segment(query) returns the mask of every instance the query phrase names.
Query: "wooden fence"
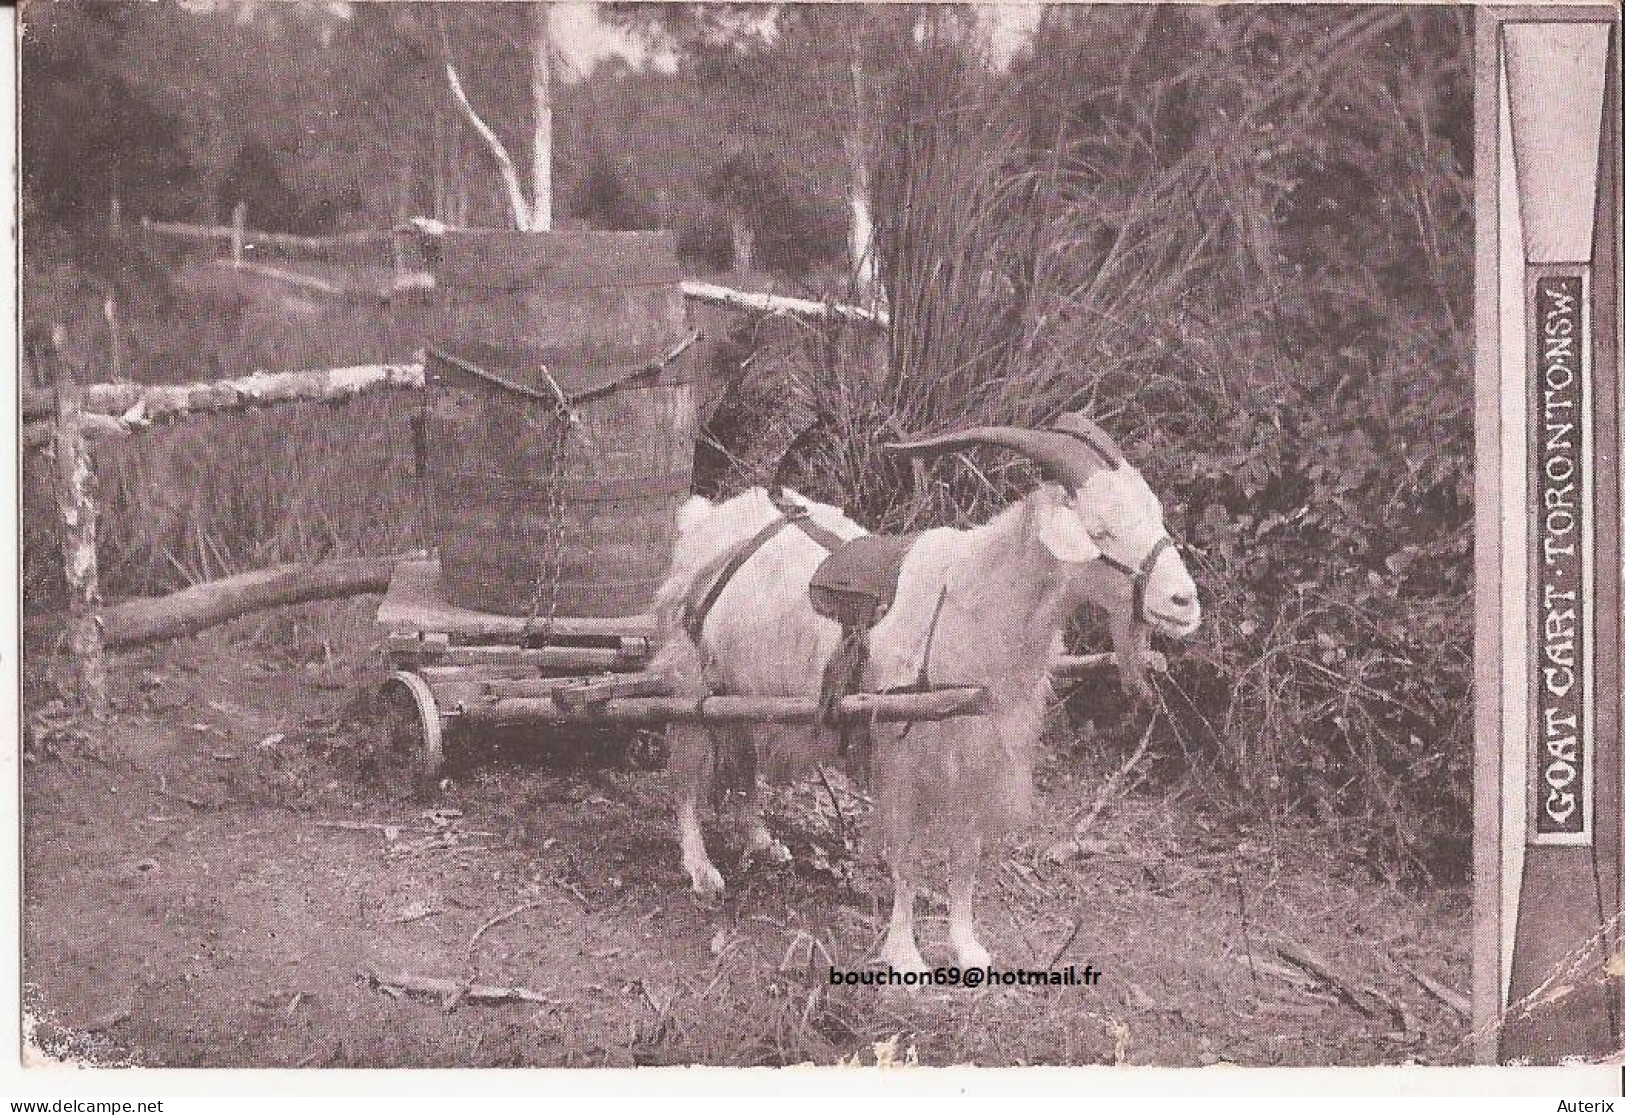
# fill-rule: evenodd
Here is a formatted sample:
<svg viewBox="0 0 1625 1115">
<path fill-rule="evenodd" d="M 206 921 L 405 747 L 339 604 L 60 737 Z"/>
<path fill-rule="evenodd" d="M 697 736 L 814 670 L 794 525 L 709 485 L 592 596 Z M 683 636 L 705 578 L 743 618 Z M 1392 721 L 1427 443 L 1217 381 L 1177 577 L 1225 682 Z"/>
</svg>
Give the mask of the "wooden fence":
<svg viewBox="0 0 1625 1115">
<path fill-rule="evenodd" d="M 260 608 L 382 590 L 394 558 L 277 567 L 194 587 L 167 597 L 133 600 L 104 608 L 97 557 L 97 519 L 90 440 L 128 436 L 191 416 L 305 401 L 339 404 L 377 391 L 418 390 L 424 386 L 423 362 L 389 363 L 276 373 L 258 372 L 241 378 L 177 384 L 80 383 L 58 353 L 52 386 L 22 385 L 23 448 L 47 452 L 53 457 L 55 500 L 62 527 L 61 547 L 68 598 L 66 612 L 30 619 L 25 635 L 60 639 L 70 656 L 77 699 L 98 715 L 107 709 L 105 649 L 179 636 Z M 247 231 L 241 206 L 231 226 L 181 225 L 143 220 L 143 229 L 158 234 L 232 244 L 232 256 L 219 265 L 249 269 L 302 286 L 331 283 L 245 260 L 245 245 L 264 244 L 304 251 L 391 242 L 407 231 L 433 235 L 438 229 L 426 221 L 405 229 L 314 237 Z M 788 314 L 886 328 L 884 311 L 684 281 L 681 289 L 688 300 L 766 315 Z M 433 289 L 433 276 L 397 269 L 396 288 Z"/>
<path fill-rule="evenodd" d="M 203 225 L 141 220 L 143 232 L 183 239 L 230 244 L 231 256 L 219 263 L 331 295 L 345 294 L 344 289 L 317 277 L 249 261 L 244 257 L 248 248 L 262 245 L 293 251 L 315 252 L 388 244 L 394 245 L 395 285 L 396 290 L 433 290 L 433 275 L 406 267 L 403 245 L 412 238 L 431 238 L 450 230 L 436 222 L 418 218 L 389 230 L 366 230 L 322 236 L 247 230 L 243 205 L 237 205 L 232 225 Z M 743 291 L 708 282 L 685 280 L 680 284 L 685 298 L 696 302 L 763 314 L 835 319 L 884 329 L 889 327 L 889 313 L 884 307 L 868 307 L 761 292 Z"/>
</svg>

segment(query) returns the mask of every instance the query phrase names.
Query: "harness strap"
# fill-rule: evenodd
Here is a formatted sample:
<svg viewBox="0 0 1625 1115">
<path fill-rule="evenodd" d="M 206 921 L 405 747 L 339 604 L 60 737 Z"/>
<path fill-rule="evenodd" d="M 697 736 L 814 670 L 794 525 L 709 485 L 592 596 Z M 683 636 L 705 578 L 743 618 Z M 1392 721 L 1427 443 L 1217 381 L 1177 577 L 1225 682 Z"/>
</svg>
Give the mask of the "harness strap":
<svg viewBox="0 0 1625 1115">
<path fill-rule="evenodd" d="M 768 497 L 788 522 L 793 524 L 812 540 L 831 553 L 845 544 L 848 540 L 819 524 L 811 518 L 809 510 L 805 505 L 791 501 L 781 487 L 775 486 L 767 490 Z"/>
<path fill-rule="evenodd" d="M 1103 552 L 1099 560 L 1131 579 L 1133 592 L 1133 618 L 1139 622 L 1148 622 L 1144 607 L 1145 595 L 1149 578 L 1163 551 L 1172 545 L 1172 539 L 1165 533 L 1152 547 L 1137 569 L 1131 567 Z"/>
<path fill-rule="evenodd" d="M 867 724 L 835 724 L 835 709 L 840 697 L 860 690 L 869 658 L 868 632 L 878 618 L 880 599 L 847 599 L 836 607 L 843 637 L 825 667 L 821 689 L 819 720 L 839 731 L 837 754 L 845 758 L 850 750 L 857 753 L 862 780 L 867 783 L 870 758 L 870 734 Z M 813 520 L 806 505 L 792 501 L 777 484 L 766 492 L 781 516 L 762 527 L 755 535 L 712 562 L 694 582 L 708 586 L 702 596 L 691 596 L 684 608 L 684 627 L 692 642 L 700 647 L 705 619 L 735 574 L 786 526 L 793 525 L 831 555 L 851 542 Z M 719 789 L 724 765 L 739 768 L 735 773 L 748 785 L 755 781 L 754 755 L 723 754 L 740 748 L 723 748 L 721 734 L 713 732 L 714 764 Z M 919 684 L 929 686 L 928 667 L 923 667 Z"/>
<path fill-rule="evenodd" d="M 706 618 L 728 584 L 740 568 L 787 525 L 796 525 L 807 537 L 831 553 L 845 544 L 846 540 L 812 520 L 807 507 L 789 499 L 781 488 L 773 487 L 766 492 L 781 516 L 767 524 L 752 537 L 713 562 L 696 580 L 696 584 L 710 583 L 707 592 L 697 600 L 691 598 L 684 609 L 684 626 L 691 640 L 698 646 Z"/>
<path fill-rule="evenodd" d="M 691 640 L 698 646 L 705 621 L 710 611 L 739 569 L 767 543 L 789 524 L 789 519 L 780 517 L 767 524 L 753 536 L 714 561 L 695 583 L 709 583 L 707 591 L 697 600 L 691 598 L 684 608 L 684 627 Z"/>
<path fill-rule="evenodd" d="M 1172 545 L 1172 539 L 1165 533 L 1152 547 L 1137 569 L 1131 567 L 1109 555 L 1103 553 L 1099 560 L 1128 577 L 1132 581 L 1133 595 L 1133 617 L 1138 622 L 1148 622 L 1144 609 L 1145 594 L 1149 578 L 1164 549 Z M 1085 432 L 1076 429 L 1052 427 L 1052 432 L 1063 435 L 1079 442 L 1099 457 L 1106 467 L 1115 469 L 1123 463 L 1122 458 Z"/>
</svg>

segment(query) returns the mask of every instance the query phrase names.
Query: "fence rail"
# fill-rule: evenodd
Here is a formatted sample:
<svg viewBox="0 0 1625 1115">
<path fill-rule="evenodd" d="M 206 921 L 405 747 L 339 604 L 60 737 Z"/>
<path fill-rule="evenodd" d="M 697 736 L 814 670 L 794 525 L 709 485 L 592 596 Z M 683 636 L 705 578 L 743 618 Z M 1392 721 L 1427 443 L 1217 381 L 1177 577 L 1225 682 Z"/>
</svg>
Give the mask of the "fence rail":
<svg viewBox="0 0 1625 1115">
<path fill-rule="evenodd" d="M 174 384 L 99 383 L 78 389 L 84 434 L 94 437 L 121 436 L 149 427 L 156 423 L 197 414 L 239 410 L 295 401 L 343 402 L 379 390 L 417 390 L 424 386 L 424 365 L 420 362 L 366 365 L 277 373 L 258 372 L 234 379 Z M 28 390 L 22 399 L 25 417 L 40 417 L 24 426 L 23 446 L 34 449 L 51 442 L 53 421 L 45 417 L 55 407 L 53 390 Z"/>
<path fill-rule="evenodd" d="M 366 246 L 391 243 L 409 229 L 386 230 L 364 230 L 320 236 L 250 230 L 233 225 L 190 224 L 156 221 L 143 216 L 140 226 L 144 232 L 195 240 L 232 242 L 239 235 L 246 243 L 309 251 L 322 251 L 345 247 Z"/>
<path fill-rule="evenodd" d="M 316 252 L 339 248 L 400 243 L 406 236 L 432 239 L 452 230 L 434 221 L 418 218 L 389 230 L 363 230 L 320 236 L 251 230 L 246 228 L 244 211 L 239 205 L 232 225 L 189 224 L 141 219 L 143 231 L 180 238 L 227 243 L 232 247 L 231 264 L 266 276 L 334 295 L 346 293 L 325 280 L 243 261 L 244 248 L 261 245 Z M 832 319 L 884 329 L 889 326 L 889 313 L 884 309 L 762 292 L 740 290 L 709 282 L 683 280 L 680 287 L 686 299 L 729 309 L 821 319 Z M 396 289 L 433 290 L 433 275 L 404 268 L 397 252 Z"/>
</svg>

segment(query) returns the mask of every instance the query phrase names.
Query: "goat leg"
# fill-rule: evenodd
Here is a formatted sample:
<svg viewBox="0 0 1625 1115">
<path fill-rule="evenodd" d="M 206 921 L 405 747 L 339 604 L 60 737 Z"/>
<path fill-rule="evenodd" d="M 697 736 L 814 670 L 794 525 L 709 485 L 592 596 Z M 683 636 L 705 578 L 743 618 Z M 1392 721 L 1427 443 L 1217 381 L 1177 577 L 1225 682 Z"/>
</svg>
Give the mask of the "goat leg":
<svg viewBox="0 0 1625 1115">
<path fill-rule="evenodd" d="M 763 818 L 764 804 L 761 783 L 758 777 L 754 736 L 748 729 L 731 726 L 717 726 L 712 729 L 716 736 L 719 752 L 734 754 L 733 766 L 744 778 L 742 785 L 743 793 L 733 811 L 735 830 L 742 840 L 745 859 L 761 856 L 775 863 L 785 863 L 793 859 L 789 849 L 771 835 Z"/>
<path fill-rule="evenodd" d="M 725 882 L 707 854 L 700 822 L 700 803 L 708 795 L 710 784 L 715 775 L 711 736 L 703 727 L 688 725 L 671 725 L 667 731 L 670 756 L 668 767 L 675 790 L 676 815 L 683 867 L 689 874 L 695 894 L 706 897 L 722 894 Z"/>
<path fill-rule="evenodd" d="M 950 876 L 948 892 L 949 936 L 961 968 L 985 967 L 991 964 L 991 956 L 978 939 L 974 929 L 973 894 L 980 864 L 981 838 L 977 836 L 968 839 L 954 850 L 950 866 Z"/>
<path fill-rule="evenodd" d="M 914 926 L 914 913 L 917 888 L 914 882 L 906 877 L 901 869 L 893 866 L 893 905 L 887 934 L 881 949 L 879 959 L 899 972 L 925 972 L 927 966 L 917 947 Z"/>
</svg>

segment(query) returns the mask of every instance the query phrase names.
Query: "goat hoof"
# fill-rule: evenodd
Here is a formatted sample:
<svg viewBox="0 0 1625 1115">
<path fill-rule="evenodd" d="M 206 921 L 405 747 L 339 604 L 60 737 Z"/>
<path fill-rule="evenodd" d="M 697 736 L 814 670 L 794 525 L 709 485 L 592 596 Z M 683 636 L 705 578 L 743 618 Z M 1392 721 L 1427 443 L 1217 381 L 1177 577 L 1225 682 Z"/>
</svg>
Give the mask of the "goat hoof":
<svg viewBox="0 0 1625 1115">
<path fill-rule="evenodd" d="M 956 947 L 956 951 L 959 967 L 963 969 L 974 968 L 984 968 L 992 966 L 992 957 L 984 947 L 978 943 L 973 942 L 967 946 Z"/>
<path fill-rule="evenodd" d="M 883 949 L 879 958 L 885 965 L 901 974 L 923 974 L 930 969 L 915 946 L 910 945 L 905 947 L 888 946 Z"/>
<path fill-rule="evenodd" d="M 697 896 L 704 898 L 720 896 L 725 888 L 724 880 L 717 869 L 712 864 L 705 864 L 699 867 L 690 869 L 692 889 Z"/>
</svg>

